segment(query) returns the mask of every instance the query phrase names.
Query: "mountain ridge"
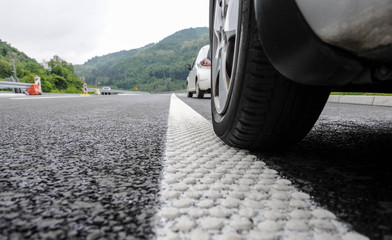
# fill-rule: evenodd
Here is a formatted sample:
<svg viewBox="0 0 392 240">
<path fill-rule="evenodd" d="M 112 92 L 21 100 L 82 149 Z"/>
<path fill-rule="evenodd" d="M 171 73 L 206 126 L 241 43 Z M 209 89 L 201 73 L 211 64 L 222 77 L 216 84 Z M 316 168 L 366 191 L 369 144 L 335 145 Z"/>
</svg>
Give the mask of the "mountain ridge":
<svg viewBox="0 0 392 240">
<path fill-rule="evenodd" d="M 74 66 L 76 74 L 83 79 L 90 85 L 103 86 L 107 85 L 116 88 L 128 90 L 136 90 L 136 88 L 143 91 L 154 92 L 181 90 L 186 88 L 186 78 L 189 71 L 184 68 L 185 64 L 192 63 L 198 52 L 201 47 L 209 43 L 208 32 L 208 27 L 199 27 L 180 30 L 156 43 L 152 43 L 137 49 L 125 50 L 108 54 L 90 59 L 83 64 Z"/>
</svg>

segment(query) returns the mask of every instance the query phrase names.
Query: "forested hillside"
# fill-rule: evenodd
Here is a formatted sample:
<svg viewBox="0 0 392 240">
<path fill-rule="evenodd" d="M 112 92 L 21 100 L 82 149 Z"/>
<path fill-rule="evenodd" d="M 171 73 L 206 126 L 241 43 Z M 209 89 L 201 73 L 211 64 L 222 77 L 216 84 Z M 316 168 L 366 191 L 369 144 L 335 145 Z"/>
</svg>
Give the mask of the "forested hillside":
<svg viewBox="0 0 392 240">
<path fill-rule="evenodd" d="M 99 86 L 110 86 L 114 88 L 129 90 L 134 90 L 137 88 L 142 91 L 152 92 L 171 91 L 185 89 L 188 72 L 184 66 L 192 63 L 198 52 L 201 47 L 208 44 L 208 28 L 191 28 L 177 32 L 170 36 L 155 44 L 150 44 L 142 48 L 114 53 L 91 59 L 82 65 L 75 65 L 75 71 L 77 75 L 84 78 L 87 84 Z"/>
<path fill-rule="evenodd" d="M 68 63 L 57 56 L 54 56 L 48 63 L 48 69 L 46 69 L 34 59 L 28 57 L 25 53 L 21 52 L 7 43 L 0 40 L 0 80 L 4 81 L 7 77 L 13 76 L 13 62 L 15 60 L 16 74 L 20 82 L 34 83 L 34 78 L 37 74 L 41 78 L 42 90 L 45 92 L 57 92 L 78 93 L 83 91 L 81 89 L 83 84 L 80 78 L 74 74 L 74 69 L 72 64 Z"/>
</svg>

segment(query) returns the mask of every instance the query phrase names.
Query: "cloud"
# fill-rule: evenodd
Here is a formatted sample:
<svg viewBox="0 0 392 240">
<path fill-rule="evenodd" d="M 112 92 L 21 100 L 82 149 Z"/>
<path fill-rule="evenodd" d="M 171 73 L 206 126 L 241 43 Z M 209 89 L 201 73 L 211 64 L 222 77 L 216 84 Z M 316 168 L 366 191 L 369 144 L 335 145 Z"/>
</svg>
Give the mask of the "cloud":
<svg viewBox="0 0 392 240">
<path fill-rule="evenodd" d="M 42 56 L 48 60 L 55 55 L 59 55 L 66 60 L 79 54 L 83 54 L 90 49 L 99 45 L 99 40 L 103 24 L 107 1 L 85 0 L 80 1 L 74 0 L 61 1 L 43 0 L 38 1 L 20 0 L 2 0 L 2 19 L 6 19 L 6 21 L 0 21 L 0 38 L 29 55 L 34 56 Z"/>
<path fill-rule="evenodd" d="M 95 56 L 103 55 L 108 53 L 140 47 L 152 42 L 156 42 L 173 33 L 184 28 L 206 26 L 208 22 L 208 0 L 195 1 L 191 0 L 150 0 L 146 1 L 134 0 L 1 0 L 1 6 L 2 12 L 0 24 L 0 38 L 39 61 L 51 59 L 55 55 L 75 64 L 82 63 Z"/>
</svg>

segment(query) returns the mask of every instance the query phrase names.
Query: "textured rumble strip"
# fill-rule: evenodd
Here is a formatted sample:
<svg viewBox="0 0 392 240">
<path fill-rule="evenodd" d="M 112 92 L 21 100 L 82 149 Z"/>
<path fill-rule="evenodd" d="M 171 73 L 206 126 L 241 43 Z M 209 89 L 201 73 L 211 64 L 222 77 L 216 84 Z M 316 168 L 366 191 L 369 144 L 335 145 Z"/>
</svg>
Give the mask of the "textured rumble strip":
<svg viewBox="0 0 392 240">
<path fill-rule="evenodd" d="M 322 240 L 364 240 L 368 238 L 350 230 L 347 226 L 339 222 L 333 213 L 319 207 L 311 201 L 311 196 L 297 190 L 290 181 L 281 177 L 277 171 L 267 168 L 264 162 L 244 150 L 229 147 L 216 137 L 212 128 L 212 124 L 184 103 L 173 94 L 171 100 L 165 166 L 164 165 L 161 199 L 162 205 L 158 215 L 157 239 L 193 239 L 197 240 L 212 239 L 272 239 L 303 240 L 311 239 Z"/>
</svg>

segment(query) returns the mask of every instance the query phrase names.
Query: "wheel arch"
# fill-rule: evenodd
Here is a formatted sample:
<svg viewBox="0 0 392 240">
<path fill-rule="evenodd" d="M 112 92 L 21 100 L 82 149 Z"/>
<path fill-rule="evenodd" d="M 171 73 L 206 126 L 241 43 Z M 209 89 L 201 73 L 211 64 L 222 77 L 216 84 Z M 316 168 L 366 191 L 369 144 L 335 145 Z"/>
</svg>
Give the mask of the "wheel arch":
<svg viewBox="0 0 392 240">
<path fill-rule="evenodd" d="M 214 10 L 214 4 L 216 0 L 210 0 L 209 3 L 210 4 L 209 7 L 209 35 L 210 47 L 212 46 L 213 36 L 213 27 L 212 29 L 211 24 L 213 21 L 215 11 Z"/>
<path fill-rule="evenodd" d="M 198 74 L 196 74 L 195 79 L 195 89 L 196 91 L 196 87 L 198 82 L 198 77 L 199 79 Z"/>
<path fill-rule="evenodd" d="M 341 86 L 352 82 L 371 83 L 371 78 L 370 70 L 365 67 L 355 56 L 345 51 L 329 45 L 321 41 L 313 32 L 310 27 L 306 22 L 294 0 L 253 0 L 255 9 L 255 14 L 259 36 L 266 54 L 273 66 L 282 74 L 293 81 L 304 84 L 331 86 Z"/>
</svg>

